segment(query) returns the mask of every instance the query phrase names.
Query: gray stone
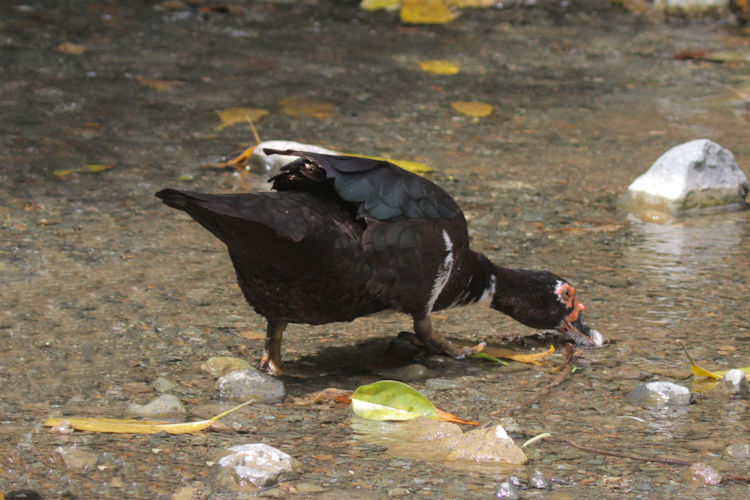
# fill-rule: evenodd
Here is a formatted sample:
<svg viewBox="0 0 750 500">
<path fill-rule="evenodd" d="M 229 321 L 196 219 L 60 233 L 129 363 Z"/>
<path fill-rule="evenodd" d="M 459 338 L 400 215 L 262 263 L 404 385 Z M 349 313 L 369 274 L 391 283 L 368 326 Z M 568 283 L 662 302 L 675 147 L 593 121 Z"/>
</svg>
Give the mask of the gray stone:
<svg viewBox="0 0 750 500">
<path fill-rule="evenodd" d="M 91 470 L 96 464 L 98 459 L 96 454 L 90 451 L 74 446 L 68 447 L 59 447 L 55 449 L 55 453 L 59 455 L 68 469 L 81 470 Z"/>
<path fill-rule="evenodd" d="M 159 392 L 164 393 L 174 390 L 175 384 L 170 381 L 164 377 L 159 377 L 152 382 L 152 386 L 155 390 Z"/>
<path fill-rule="evenodd" d="M 186 414 L 186 410 L 179 398 L 171 394 L 164 394 L 145 405 L 139 405 L 134 403 L 129 405 L 126 410 L 127 415 L 149 418 L 161 417 Z"/>
<path fill-rule="evenodd" d="M 675 214 L 704 209 L 737 209 L 747 207 L 746 197 L 750 188 L 746 176 L 739 168 L 734 157 L 730 151 L 707 139 L 699 139 L 674 147 L 658 158 L 648 171 L 636 179 L 629 187 L 618 203 L 621 208 L 637 214 L 647 210 L 655 210 Z"/>
<path fill-rule="evenodd" d="M 517 500 L 521 498 L 519 488 L 508 481 L 505 481 L 500 484 L 496 497 L 500 499 L 509 500 Z"/>
<path fill-rule="evenodd" d="M 273 486 L 281 481 L 295 479 L 301 474 L 302 466 L 298 461 L 289 455 L 277 449 L 263 443 L 252 443 L 234 446 L 227 449 L 233 453 L 221 458 L 215 466 L 214 485 L 215 489 L 226 490 L 246 491 L 250 492 Z"/>
<path fill-rule="evenodd" d="M 435 372 L 420 364 L 417 363 L 385 370 L 380 373 L 385 379 L 397 380 L 405 382 L 420 380 L 434 376 Z"/>
<path fill-rule="evenodd" d="M 750 443 L 746 442 L 741 442 L 728 445 L 723 451 L 723 455 L 730 458 L 738 460 L 743 460 L 745 461 L 750 460 Z"/>
<path fill-rule="evenodd" d="M 258 403 L 276 403 L 284 400 L 286 393 L 284 385 L 281 381 L 272 377 L 253 368 L 246 368 L 244 369 L 232 371 L 219 378 L 216 385 L 219 399 L 243 402 L 249 400 L 253 400 Z"/>
<path fill-rule="evenodd" d="M 690 390 L 683 386 L 669 382 L 659 381 L 639 384 L 626 396 L 626 400 L 632 403 L 650 407 L 671 407 L 688 405 L 692 400 L 692 396 Z"/>
</svg>

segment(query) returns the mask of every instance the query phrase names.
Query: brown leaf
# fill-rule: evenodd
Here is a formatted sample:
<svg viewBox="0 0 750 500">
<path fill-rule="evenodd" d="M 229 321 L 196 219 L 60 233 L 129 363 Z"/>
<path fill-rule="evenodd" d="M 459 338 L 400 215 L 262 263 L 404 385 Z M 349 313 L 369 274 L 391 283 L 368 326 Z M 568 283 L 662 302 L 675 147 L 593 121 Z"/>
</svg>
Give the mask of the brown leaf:
<svg viewBox="0 0 750 500">
<path fill-rule="evenodd" d="M 279 100 L 278 104 L 284 114 L 297 118 L 307 118 L 328 119 L 335 115 L 336 109 L 333 103 L 319 99 L 303 97 L 289 97 Z"/>
<path fill-rule="evenodd" d="M 76 44 L 69 42 L 65 42 L 57 46 L 56 50 L 59 52 L 70 55 L 80 55 L 84 53 L 87 49 L 87 47 L 83 45 Z"/>
</svg>

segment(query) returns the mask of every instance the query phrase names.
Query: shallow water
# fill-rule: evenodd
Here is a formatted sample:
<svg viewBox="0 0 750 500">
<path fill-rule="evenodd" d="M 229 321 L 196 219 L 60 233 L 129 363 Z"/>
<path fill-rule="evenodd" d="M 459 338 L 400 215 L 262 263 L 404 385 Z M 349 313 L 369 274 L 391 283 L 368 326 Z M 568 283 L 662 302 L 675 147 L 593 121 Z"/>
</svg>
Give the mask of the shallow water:
<svg viewBox="0 0 750 500">
<path fill-rule="evenodd" d="M 271 113 L 257 124 L 263 139 L 291 139 L 350 151 L 422 161 L 437 169 L 430 177 L 454 195 L 466 213 L 475 247 L 505 266 L 547 268 L 572 280 L 586 306 L 588 320 L 613 343 L 585 353 L 586 367 L 541 401 L 515 415 L 525 433 L 558 433 L 589 445 L 628 453 L 707 462 L 727 474 L 744 475 L 748 465 L 721 457 L 727 443 L 748 440 L 747 401 L 700 398 L 690 407 L 659 411 L 629 406 L 622 398 L 641 380 L 671 380 L 688 386 L 689 365 L 677 341 L 682 341 L 704 367 L 717 370 L 749 365 L 750 214 L 741 212 L 696 217 L 661 226 L 630 219 L 613 208 L 620 193 L 666 149 L 705 136 L 730 149 L 746 173 L 750 164 L 747 101 L 724 98 L 727 86 L 746 86 L 747 65 L 671 59 L 672 54 L 689 49 L 746 49 L 749 41 L 730 24 L 653 23 L 591 1 L 564 8 L 556 2 L 539 2 L 537 9 L 471 9 L 446 26 L 403 27 L 393 14 L 324 2 L 251 4 L 238 14 L 101 2 L 12 2 L 0 7 L 1 112 L 0 215 L 4 245 L 0 249 L 0 434 L 0 492 L 31 488 L 47 496 L 168 498 L 186 484 L 210 490 L 211 466 L 229 445 L 260 440 L 295 455 L 307 468 L 300 481 L 321 487 L 320 498 L 380 498 L 405 492 L 430 498 L 491 498 L 507 474 L 467 471 L 362 446 L 355 438 L 346 409 L 336 406 L 259 405 L 226 419 L 235 432 L 165 437 L 50 434 L 38 425 L 50 414 L 119 416 L 127 404 L 157 397 L 150 385 L 159 375 L 173 381 L 192 418 L 216 414 L 213 381 L 198 368 L 210 356 L 234 354 L 254 362 L 260 355 L 264 322 L 244 304 L 222 245 L 183 215 L 164 207 L 152 194 L 166 185 L 211 192 L 258 188 L 265 175 L 244 176 L 200 167 L 254 141 L 247 125 L 219 128 L 216 111 L 237 106 L 261 107 Z M 561 498 L 634 497 L 743 498 L 749 486 L 734 482 L 696 490 L 687 488 L 683 468 L 590 454 L 542 441 L 520 476 L 538 470 L 557 481 L 551 491 L 526 490 L 526 497 Z M 311 367 L 327 374 L 307 380 L 286 380 L 290 399 L 330 386 L 351 389 L 381 377 L 361 367 L 382 353 L 397 332 L 411 328 L 407 317 L 389 315 L 318 327 L 291 326 L 282 351 L 287 364 Z M 422 382 L 412 383 L 443 409 L 471 420 L 494 424 L 553 378 L 545 370 L 447 361 L 432 368 L 455 384 L 453 389 L 435 389 Z M 505 337 L 534 333 L 488 309 L 475 307 L 439 312 L 435 325 L 453 340 L 500 342 Z M 282 112 L 278 101 L 290 97 L 320 98 L 336 106 L 330 118 L 296 118 Z M 64 467 L 55 449 L 72 445 L 95 453 L 97 463 L 85 471 Z M 435 76 L 419 71 L 417 61 L 448 58 L 462 66 L 458 76 Z M 449 102 L 474 100 L 496 106 L 492 116 L 476 120 L 453 111 Z M 98 173 L 54 174 L 89 164 L 110 164 L 114 168 Z M 88 47 L 82 55 L 65 54 L 56 49 L 65 41 Z"/>
</svg>

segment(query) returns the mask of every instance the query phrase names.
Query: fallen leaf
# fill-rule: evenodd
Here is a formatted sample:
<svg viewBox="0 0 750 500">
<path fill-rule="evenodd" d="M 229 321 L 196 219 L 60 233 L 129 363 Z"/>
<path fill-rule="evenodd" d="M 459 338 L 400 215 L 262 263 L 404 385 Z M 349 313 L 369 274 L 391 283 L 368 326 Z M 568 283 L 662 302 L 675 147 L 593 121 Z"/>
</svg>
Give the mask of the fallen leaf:
<svg viewBox="0 0 750 500">
<path fill-rule="evenodd" d="M 195 433 L 205 429 L 220 419 L 254 402 L 254 400 L 249 400 L 208 420 L 180 423 L 170 423 L 158 421 L 91 417 L 51 417 L 45 420 L 44 425 L 50 427 L 68 424 L 73 428 L 77 430 L 105 433 L 152 434 L 163 432 L 171 434 L 178 434 Z"/>
<path fill-rule="evenodd" d="M 215 128 L 218 131 L 230 126 L 240 123 L 248 123 L 248 119 L 255 122 L 260 120 L 269 114 L 267 110 L 259 108 L 241 107 L 236 107 L 232 108 L 229 108 L 216 112 L 222 123 Z"/>
<path fill-rule="evenodd" d="M 504 361 L 488 354 L 486 352 L 482 351 L 483 352 L 478 352 L 471 355 L 469 357 L 473 359 L 482 359 L 498 363 L 499 364 L 506 365 L 508 364 Z"/>
<path fill-rule="evenodd" d="M 479 424 L 459 418 L 437 409 L 431 401 L 410 386 L 401 382 L 389 380 L 383 380 L 368 385 L 360 386 L 351 396 L 352 411 L 357 416 L 370 420 L 393 420 L 397 421 L 412 420 L 421 416 L 458 423 L 477 425 Z"/>
<path fill-rule="evenodd" d="M 69 169 L 56 170 L 52 173 L 59 177 L 64 177 L 70 174 L 75 173 L 96 173 L 108 170 L 114 168 L 114 165 L 104 164 L 88 164 L 83 166 Z"/>
<path fill-rule="evenodd" d="M 458 65 L 447 60 L 428 60 L 419 62 L 420 67 L 423 71 L 435 74 L 444 75 L 451 75 L 459 73 L 460 69 Z"/>
<path fill-rule="evenodd" d="M 61 53 L 72 55 L 80 55 L 84 53 L 87 49 L 87 47 L 83 45 L 76 44 L 68 42 L 64 42 L 57 46 L 56 50 Z"/>
<path fill-rule="evenodd" d="M 534 353 L 524 353 L 505 348 L 488 346 L 484 347 L 483 351 L 471 356 L 473 358 L 495 360 L 495 358 L 501 358 L 529 364 L 540 364 L 539 361 L 549 356 L 555 352 L 555 347 L 552 344 L 547 351 Z"/>
<path fill-rule="evenodd" d="M 278 100 L 278 104 L 284 114 L 297 118 L 309 118 L 326 119 L 330 118 L 336 113 L 336 109 L 333 103 L 319 99 L 303 97 L 291 97 Z"/>
<path fill-rule="evenodd" d="M 402 0 L 362 0 L 360 6 L 363 10 L 370 11 L 381 10 L 379 9 L 396 10 L 401 6 Z"/>
<path fill-rule="evenodd" d="M 450 104 L 456 111 L 469 116 L 479 118 L 489 116 L 494 110 L 493 106 L 485 103 L 474 101 L 457 101 Z"/>
<path fill-rule="evenodd" d="M 400 11 L 400 18 L 403 23 L 412 24 L 442 24 L 447 23 L 455 19 L 456 14 L 450 10 L 443 0 L 406 0 L 403 5 Z"/>
<path fill-rule="evenodd" d="M 154 79 L 138 78 L 138 82 L 142 85 L 154 89 L 158 91 L 163 91 L 170 90 L 179 85 L 182 85 L 184 82 L 180 80 L 164 80 Z"/>
</svg>

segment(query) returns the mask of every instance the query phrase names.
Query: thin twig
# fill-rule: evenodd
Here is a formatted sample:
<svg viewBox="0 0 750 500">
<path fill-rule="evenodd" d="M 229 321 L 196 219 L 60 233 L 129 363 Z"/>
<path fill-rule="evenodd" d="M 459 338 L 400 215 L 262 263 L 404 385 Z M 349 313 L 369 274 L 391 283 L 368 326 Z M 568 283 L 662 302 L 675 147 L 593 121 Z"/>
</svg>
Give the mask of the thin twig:
<svg viewBox="0 0 750 500">
<path fill-rule="evenodd" d="M 569 378 L 572 373 L 572 362 L 575 357 L 575 346 L 568 344 L 571 347 L 566 347 L 564 363 L 559 367 L 555 369 L 559 371 L 555 377 L 543 388 L 530 398 L 523 403 L 511 409 L 509 413 L 511 416 L 537 402 L 547 395 L 556 387 Z"/>
<path fill-rule="evenodd" d="M 581 445 L 565 437 L 551 437 L 546 439 L 553 442 L 564 443 L 570 446 L 587 452 L 604 455 L 635 460 L 650 462 L 655 462 L 667 464 L 689 466 L 693 464 L 693 462 L 678 459 L 654 457 L 647 457 L 623 453 L 597 448 Z"/>
</svg>

